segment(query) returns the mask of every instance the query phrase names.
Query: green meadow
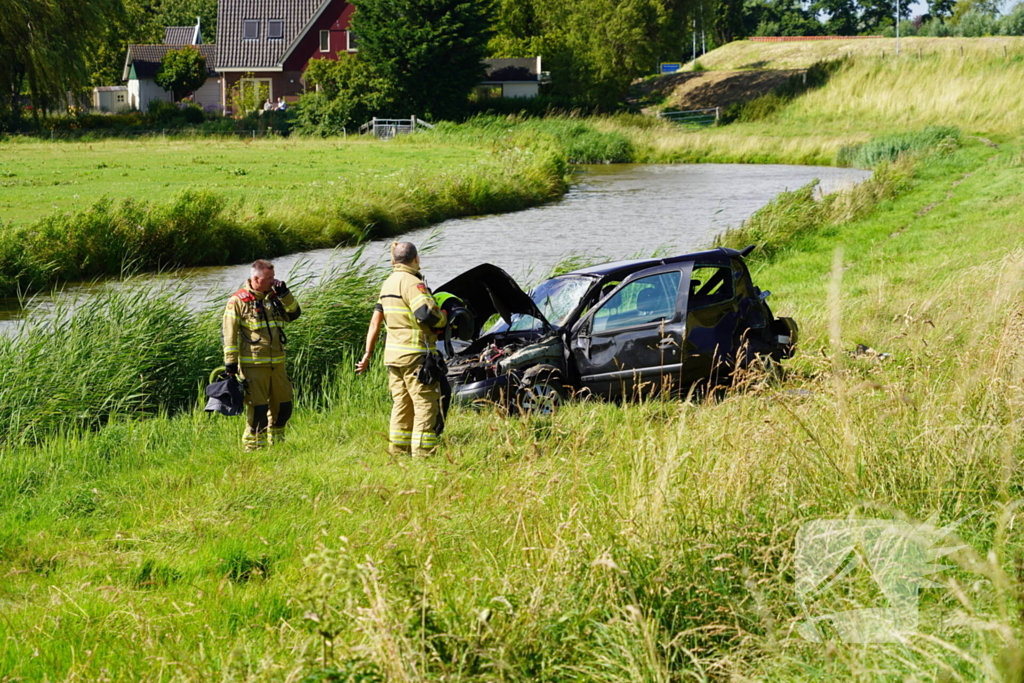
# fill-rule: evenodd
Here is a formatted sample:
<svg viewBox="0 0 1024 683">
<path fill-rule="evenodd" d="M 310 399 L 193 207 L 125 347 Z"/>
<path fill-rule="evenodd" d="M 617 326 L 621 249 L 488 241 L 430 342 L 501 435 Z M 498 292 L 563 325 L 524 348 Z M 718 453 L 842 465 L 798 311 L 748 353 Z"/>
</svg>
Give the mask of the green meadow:
<svg viewBox="0 0 1024 683">
<path fill-rule="evenodd" d="M 246 208 L 303 210 L 310 203 L 329 195 L 347 194 L 355 186 L 389 183 L 398 177 L 410 183 L 421 177 L 461 171 L 487 161 L 489 151 L 472 145 L 437 145 L 416 141 L 400 140 L 382 144 L 368 139 L 338 140 L 275 138 L 243 139 L 160 136 L 138 140 L 107 138 L 88 142 L 0 141 L 0 217 L 16 225 L 30 223 L 54 212 L 74 212 L 86 209 L 101 197 L 130 198 L 137 201 L 166 202 L 183 190 L 208 190 Z"/>
<path fill-rule="evenodd" d="M 427 460 L 395 459 L 385 452 L 389 401 L 382 367 L 361 378 L 350 371 L 382 272 L 349 269 L 325 280 L 291 283 L 306 312 L 291 330 L 291 370 L 303 396 L 287 443 L 254 455 L 240 452 L 241 420 L 203 415 L 196 405 L 204 373 L 218 361 L 216 308 L 190 314 L 175 291 L 111 291 L 81 315 L 29 322 L 19 338 L 0 342 L 0 681 L 780 681 L 1021 681 L 1024 676 L 1024 545 L 1019 534 L 1024 416 L 1024 240 L 1024 143 L 997 112 L 938 116 L 918 107 L 918 90 L 935 92 L 924 65 L 897 94 L 886 63 L 854 62 L 819 89 L 782 106 L 768 120 L 691 133 L 609 119 L 586 122 L 588 146 L 636 159 L 724 158 L 773 161 L 857 159 L 875 166 L 873 180 L 822 200 L 809 187 L 781 196 L 721 242 L 760 245 L 750 263 L 775 312 L 799 320 L 800 351 L 781 374 L 745 374 L 721 394 L 618 404 L 579 399 L 552 416 L 507 416 L 495 407 L 454 411 L 441 453 Z M 796 538 L 810 520 L 867 518 L 944 525 L 966 518 L 948 538 L 956 549 L 918 595 L 917 618 L 896 643 L 854 643 L 825 628 L 823 643 L 804 639 L 800 626 L 831 612 L 884 606 L 885 599 L 868 571 L 855 572 L 807 605 L 796 599 Z M 857 113 L 891 106 L 901 124 L 870 133 L 871 122 L 827 112 L 829 91 L 857 92 L 849 82 L 869 76 L 883 85 L 848 104 Z M 557 149 L 563 160 L 579 153 L 578 121 L 525 122 L 512 134 Z M 514 122 L 481 121 L 438 133 L 437 140 L 483 139 Z M 540 137 L 530 126 L 556 128 Z"/>
</svg>

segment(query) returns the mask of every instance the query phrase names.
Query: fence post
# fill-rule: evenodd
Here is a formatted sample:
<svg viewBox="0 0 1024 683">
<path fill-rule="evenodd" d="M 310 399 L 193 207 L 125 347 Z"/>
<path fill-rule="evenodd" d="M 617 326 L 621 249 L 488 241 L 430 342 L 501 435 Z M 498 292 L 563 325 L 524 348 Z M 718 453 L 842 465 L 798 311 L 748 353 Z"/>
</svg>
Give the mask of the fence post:
<svg viewBox="0 0 1024 683">
<path fill-rule="evenodd" d="M 720 118 L 720 107 L 715 106 L 715 120 L 716 126 L 719 122 Z"/>
</svg>

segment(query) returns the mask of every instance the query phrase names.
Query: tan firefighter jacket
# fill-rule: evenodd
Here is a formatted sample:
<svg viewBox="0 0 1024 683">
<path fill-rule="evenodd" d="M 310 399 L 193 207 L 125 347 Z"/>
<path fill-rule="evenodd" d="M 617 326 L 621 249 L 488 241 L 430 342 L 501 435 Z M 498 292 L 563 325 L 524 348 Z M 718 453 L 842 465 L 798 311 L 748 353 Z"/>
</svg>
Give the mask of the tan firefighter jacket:
<svg viewBox="0 0 1024 683">
<path fill-rule="evenodd" d="M 386 332 L 384 364 L 390 366 L 407 366 L 419 363 L 425 354 L 435 349 L 437 335 L 433 328 L 443 328 L 447 321 L 446 313 L 440 308 L 418 272 L 408 265 L 396 264 L 393 272 L 384 282 L 376 309 L 384 313 Z"/>
<path fill-rule="evenodd" d="M 237 363 L 241 365 L 260 365 L 284 362 L 286 337 L 283 329 L 285 324 L 298 318 L 302 311 L 290 290 L 282 297 L 272 290 L 266 293 L 253 290 L 248 281 L 229 298 L 224 314 L 222 326 L 223 348 L 225 364 Z"/>
</svg>

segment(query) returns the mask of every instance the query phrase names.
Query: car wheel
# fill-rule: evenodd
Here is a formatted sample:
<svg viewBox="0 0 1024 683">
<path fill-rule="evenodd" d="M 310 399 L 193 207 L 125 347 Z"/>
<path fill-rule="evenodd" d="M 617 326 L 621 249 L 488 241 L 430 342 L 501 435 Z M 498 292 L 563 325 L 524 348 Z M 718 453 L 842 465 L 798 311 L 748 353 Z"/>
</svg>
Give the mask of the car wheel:
<svg viewBox="0 0 1024 683">
<path fill-rule="evenodd" d="M 516 407 L 521 414 L 551 415 L 565 402 L 566 392 L 562 382 L 556 377 L 551 376 L 547 377 L 540 377 L 533 382 L 520 388 L 516 396 Z"/>
</svg>

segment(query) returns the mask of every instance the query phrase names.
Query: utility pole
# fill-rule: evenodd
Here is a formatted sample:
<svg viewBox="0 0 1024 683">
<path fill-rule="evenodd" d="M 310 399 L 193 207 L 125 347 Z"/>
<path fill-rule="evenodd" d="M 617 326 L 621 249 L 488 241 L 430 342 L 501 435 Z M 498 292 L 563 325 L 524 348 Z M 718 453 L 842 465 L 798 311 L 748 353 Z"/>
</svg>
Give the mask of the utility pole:
<svg viewBox="0 0 1024 683">
<path fill-rule="evenodd" d="M 702 57 L 706 52 L 706 42 L 705 25 L 703 15 L 703 3 L 701 3 L 700 8 L 701 29 Z"/>
<path fill-rule="evenodd" d="M 692 59 L 695 60 L 697 59 L 696 46 L 696 16 L 692 20 L 692 38 L 693 42 L 692 53 Z"/>
</svg>

